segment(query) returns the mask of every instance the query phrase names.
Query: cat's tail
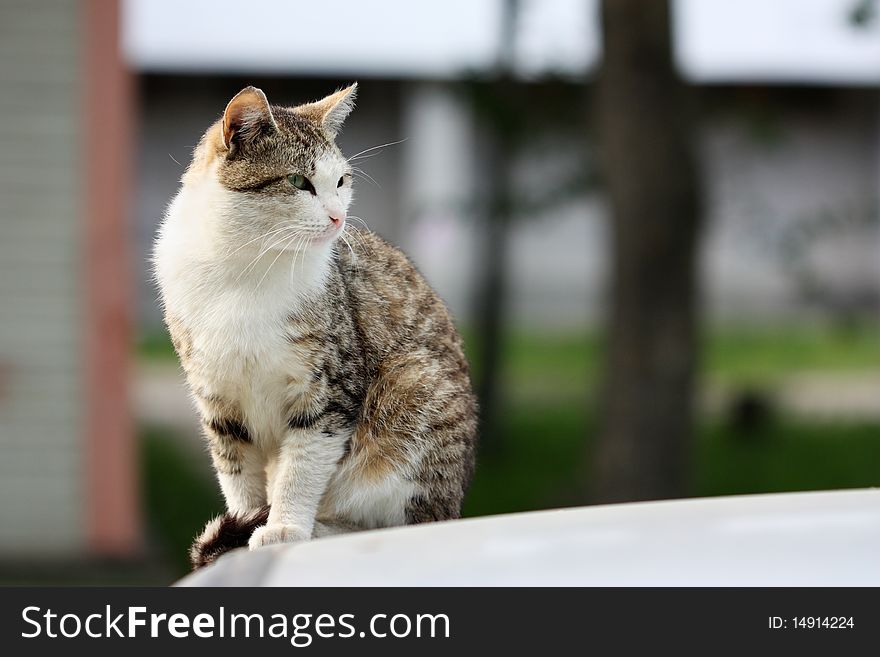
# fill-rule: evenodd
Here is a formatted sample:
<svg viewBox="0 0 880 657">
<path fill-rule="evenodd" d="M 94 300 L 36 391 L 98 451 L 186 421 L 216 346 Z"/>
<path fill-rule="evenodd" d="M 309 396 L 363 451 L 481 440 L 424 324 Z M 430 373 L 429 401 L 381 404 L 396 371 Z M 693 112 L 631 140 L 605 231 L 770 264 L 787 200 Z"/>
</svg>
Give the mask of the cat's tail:
<svg viewBox="0 0 880 657">
<path fill-rule="evenodd" d="M 247 546 L 251 535 L 256 528 L 266 524 L 270 508 L 268 505 L 241 516 L 233 515 L 226 512 L 208 522 L 202 532 L 194 541 L 190 549 L 190 558 L 194 571 L 213 562 L 223 554 L 233 549 Z"/>
</svg>

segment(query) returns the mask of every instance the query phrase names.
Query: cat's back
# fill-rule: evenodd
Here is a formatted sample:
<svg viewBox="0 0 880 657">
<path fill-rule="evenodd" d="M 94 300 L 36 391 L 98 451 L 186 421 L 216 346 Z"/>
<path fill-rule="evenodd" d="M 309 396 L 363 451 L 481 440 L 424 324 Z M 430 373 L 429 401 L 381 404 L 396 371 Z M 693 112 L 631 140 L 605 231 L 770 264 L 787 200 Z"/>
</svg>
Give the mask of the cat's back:
<svg viewBox="0 0 880 657">
<path fill-rule="evenodd" d="M 345 234 L 349 249 L 344 242 L 339 244 L 339 262 L 354 312 L 365 333 L 381 351 L 393 351 L 398 347 L 422 348 L 434 351 L 440 350 L 456 361 L 464 361 L 461 342 L 446 305 L 403 251 L 389 243 L 373 232 L 349 227 Z"/>
</svg>

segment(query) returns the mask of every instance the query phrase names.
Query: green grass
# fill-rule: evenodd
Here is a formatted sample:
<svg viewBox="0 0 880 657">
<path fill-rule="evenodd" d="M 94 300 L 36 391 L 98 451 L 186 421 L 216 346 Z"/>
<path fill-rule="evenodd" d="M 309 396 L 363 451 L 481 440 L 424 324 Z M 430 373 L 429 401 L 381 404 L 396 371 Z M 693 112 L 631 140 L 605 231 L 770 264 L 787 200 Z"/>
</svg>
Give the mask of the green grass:
<svg viewBox="0 0 880 657">
<path fill-rule="evenodd" d="M 591 423 L 584 412 L 571 406 L 530 410 L 526 408 L 507 409 L 499 432 L 504 441 L 490 458 L 479 458 L 473 483 L 464 508 L 464 515 L 475 516 L 531 510 L 576 504 L 582 499 L 581 492 L 585 488 L 587 472 L 588 439 L 592 432 Z"/>
<path fill-rule="evenodd" d="M 708 496 L 880 486 L 880 424 L 862 423 L 809 423 L 789 419 L 768 422 L 765 426 L 744 433 L 717 421 L 701 425 L 694 448 L 691 496 Z M 498 453 L 480 461 L 465 508 L 465 515 L 474 516 L 583 504 L 589 487 L 590 454 L 595 426 L 586 414 L 565 406 L 556 408 L 512 408 L 505 412 L 501 432 L 505 442 Z"/>
<path fill-rule="evenodd" d="M 188 549 L 194 537 L 211 517 L 223 511 L 224 505 L 218 487 L 215 482 L 205 475 L 205 468 L 195 463 L 192 456 L 182 448 L 174 435 L 155 428 L 144 428 L 141 432 L 141 477 L 146 515 L 149 532 L 158 549 L 179 576 L 189 571 Z"/>
<path fill-rule="evenodd" d="M 151 331 L 139 337 L 136 347 L 136 354 L 139 359 L 147 361 L 166 361 L 171 362 L 176 361 L 176 355 L 174 351 L 173 346 L 167 333 L 163 331 Z"/>
<path fill-rule="evenodd" d="M 729 427 L 715 425 L 705 430 L 697 446 L 694 493 L 701 496 L 872 487 L 880 486 L 880 424 L 864 423 L 830 423 L 776 422 L 743 436 Z"/>
<path fill-rule="evenodd" d="M 827 372 L 842 372 L 875 371 L 880 369 L 880 327 L 871 324 L 846 328 L 808 325 L 799 327 L 727 330 L 708 334 L 703 343 L 704 368 L 708 375 L 735 382 L 773 382 L 788 374 L 808 371 Z"/>
<path fill-rule="evenodd" d="M 774 328 L 726 328 L 707 331 L 701 343 L 700 363 L 706 378 L 732 383 L 772 383 L 787 375 L 810 371 L 829 372 L 865 371 L 880 369 L 880 327 L 867 325 L 845 329 L 823 326 L 806 325 Z M 599 375 L 602 365 L 602 341 L 594 332 L 552 334 L 530 333 L 515 333 L 506 337 L 504 351 L 504 375 L 515 387 L 528 386 L 530 382 L 548 383 L 557 388 L 588 385 Z M 479 362 L 479 355 L 471 350 L 472 360 Z M 474 341 L 467 338 L 467 344 L 472 345 Z"/>
</svg>

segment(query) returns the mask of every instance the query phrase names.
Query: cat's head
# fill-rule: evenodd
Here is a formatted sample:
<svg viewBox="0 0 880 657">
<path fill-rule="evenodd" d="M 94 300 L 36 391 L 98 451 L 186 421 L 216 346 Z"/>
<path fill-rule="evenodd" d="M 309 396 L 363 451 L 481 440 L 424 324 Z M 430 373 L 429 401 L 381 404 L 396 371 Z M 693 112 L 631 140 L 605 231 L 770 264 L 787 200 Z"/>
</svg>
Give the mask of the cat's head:
<svg viewBox="0 0 880 657">
<path fill-rule="evenodd" d="M 208 177 L 222 195 L 218 228 L 233 242 L 244 244 L 253 239 L 263 248 L 272 244 L 273 249 L 297 249 L 333 241 L 343 230 L 352 196 L 352 169 L 334 141 L 345 119 L 353 108 L 356 88 L 355 83 L 318 101 L 293 107 L 271 106 L 264 93 L 255 87 L 247 87 L 230 99 L 222 117 L 204 134 L 183 183 L 197 183 Z"/>
</svg>

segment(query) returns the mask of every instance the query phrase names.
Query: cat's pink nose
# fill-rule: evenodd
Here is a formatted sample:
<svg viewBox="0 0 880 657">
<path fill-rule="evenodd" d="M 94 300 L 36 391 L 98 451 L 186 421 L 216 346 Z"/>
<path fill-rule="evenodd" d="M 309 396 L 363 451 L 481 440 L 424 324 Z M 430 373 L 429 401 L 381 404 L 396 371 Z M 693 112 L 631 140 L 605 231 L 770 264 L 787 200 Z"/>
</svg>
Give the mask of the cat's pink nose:
<svg viewBox="0 0 880 657">
<path fill-rule="evenodd" d="M 333 224 L 338 225 L 342 223 L 345 219 L 345 213 L 340 211 L 329 211 L 329 217 Z"/>
</svg>

